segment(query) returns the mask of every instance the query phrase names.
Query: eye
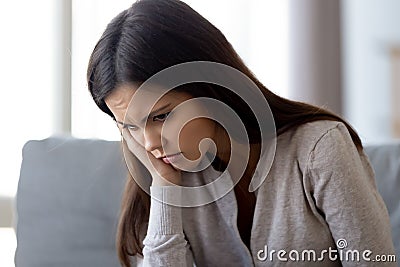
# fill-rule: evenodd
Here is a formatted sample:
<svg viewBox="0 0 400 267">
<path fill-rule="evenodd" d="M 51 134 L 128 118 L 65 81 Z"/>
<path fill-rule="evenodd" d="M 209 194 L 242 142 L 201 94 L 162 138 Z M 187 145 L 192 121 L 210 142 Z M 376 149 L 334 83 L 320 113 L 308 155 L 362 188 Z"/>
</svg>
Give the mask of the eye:
<svg viewBox="0 0 400 267">
<path fill-rule="evenodd" d="M 127 124 L 126 123 L 123 127 L 129 130 L 130 131 L 134 131 L 138 130 L 138 127 L 134 125 Z"/>
<path fill-rule="evenodd" d="M 166 112 L 168 113 L 161 114 L 153 117 L 153 121 L 163 121 L 167 118 L 170 113 L 171 112 Z"/>
</svg>

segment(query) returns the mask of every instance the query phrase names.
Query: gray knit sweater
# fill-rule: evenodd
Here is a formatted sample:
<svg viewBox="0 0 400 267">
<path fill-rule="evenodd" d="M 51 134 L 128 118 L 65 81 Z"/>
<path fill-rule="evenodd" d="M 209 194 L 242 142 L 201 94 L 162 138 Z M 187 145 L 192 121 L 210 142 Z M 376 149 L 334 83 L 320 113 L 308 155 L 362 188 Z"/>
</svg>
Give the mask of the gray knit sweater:
<svg viewBox="0 0 400 267">
<path fill-rule="evenodd" d="M 256 203 L 251 234 L 250 251 L 242 241 L 236 224 L 238 211 L 235 194 L 233 190 L 218 200 L 204 206 L 185 208 L 171 206 L 151 198 L 151 204 L 148 228 L 144 241 L 144 258 L 137 257 L 139 266 L 217 266 L 396 266 L 396 263 L 376 263 L 375 257 L 381 255 L 395 254 L 391 235 L 389 219 L 386 207 L 376 188 L 374 173 L 364 152 L 357 150 L 346 127 L 341 122 L 317 121 L 305 124 L 278 137 L 275 159 L 266 179 L 256 191 Z M 210 166 L 201 172 L 183 174 L 183 180 L 206 183 L 221 174 Z M 178 187 L 167 186 L 157 187 L 150 187 L 151 195 L 160 199 L 179 198 L 180 191 Z"/>
</svg>

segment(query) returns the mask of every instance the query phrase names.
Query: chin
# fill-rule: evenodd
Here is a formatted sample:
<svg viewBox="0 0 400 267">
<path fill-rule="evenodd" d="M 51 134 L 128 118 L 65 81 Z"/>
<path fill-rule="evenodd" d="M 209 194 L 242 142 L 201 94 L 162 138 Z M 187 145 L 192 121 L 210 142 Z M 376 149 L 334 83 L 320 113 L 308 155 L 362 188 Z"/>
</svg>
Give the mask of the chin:
<svg viewBox="0 0 400 267">
<path fill-rule="evenodd" d="M 209 166 L 211 163 L 208 157 L 206 156 L 201 157 L 201 154 L 199 159 L 194 160 L 190 160 L 186 158 L 184 158 L 174 163 L 174 168 L 178 169 L 182 171 L 193 172 L 201 171 Z"/>
</svg>

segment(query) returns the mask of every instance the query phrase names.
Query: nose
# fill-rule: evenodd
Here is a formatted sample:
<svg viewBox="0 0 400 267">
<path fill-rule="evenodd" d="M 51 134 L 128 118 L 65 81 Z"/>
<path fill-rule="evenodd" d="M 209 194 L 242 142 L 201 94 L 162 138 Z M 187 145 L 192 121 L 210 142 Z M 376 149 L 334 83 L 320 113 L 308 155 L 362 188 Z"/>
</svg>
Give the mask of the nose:
<svg viewBox="0 0 400 267">
<path fill-rule="evenodd" d="M 144 130 L 143 137 L 144 135 L 144 146 L 147 152 L 152 152 L 156 150 L 162 151 L 161 150 L 162 144 L 161 139 L 161 135 L 158 131 L 152 130 Z"/>
</svg>

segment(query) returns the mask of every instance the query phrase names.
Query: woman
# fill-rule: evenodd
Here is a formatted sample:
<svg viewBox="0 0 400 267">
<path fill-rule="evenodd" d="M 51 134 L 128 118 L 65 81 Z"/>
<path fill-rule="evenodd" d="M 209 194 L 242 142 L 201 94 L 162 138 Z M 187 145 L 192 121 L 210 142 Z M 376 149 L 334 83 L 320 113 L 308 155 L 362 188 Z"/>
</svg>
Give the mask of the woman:
<svg viewBox="0 0 400 267">
<path fill-rule="evenodd" d="M 123 266 L 130 266 L 130 256 L 136 255 L 139 263 L 148 266 L 219 266 L 270 266 L 284 264 L 306 266 L 349 266 L 357 263 L 366 264 L 378 254 L 394 254 L 387 210 L 376 188 L 373 171 L 364 152 L 359 136 L 342 118 L 321 108 L 279 97 L 267 89 L 248 69 L 221 32 L 186 4 L 176 0 L 140 0 L 112 20 L 95 47 L 88 66 L 88 84 L 91 95 L 100 109 L 116 121 L 122 136 L 126 162 L 132 174 L 128 178 L 122 204 L 117 242 L 118 255 Z M 230 67 L 246 75 L 257 87 L 263 99 L 267 101 L 273 117 L 277 135 L 275 156 L 270 166 L 266 161 L 259 164 L 269 170 L 256 190 L 249 190 L 258 162 L 263 156 L 261 143 L 263 139 L 258 120 L 249 104 L 224 86 L 202 82 L 180 85 L 170 91 L 163 90 L 163 84 L 155 83 L 142 87 L 149 78 L 163 70 L 186 62 L 213 62 Z M 180 187 L 174 185 L 197 186 L 209 183 L 228 168 L 233 189 L 202 205 L 170 205 L 175 200 L 182 200 Z M 201 103 L 189 101 L 202 97 L 217 100 L 231 108 L 244 124 L 249 143 L 248 150 L 243 139 L 229 134 L 222 126 L 204 115 L 208 112 Z M 359 250 L 360 263 L 346 257 L 345 252 Z M 245 161 L 245 171 L 235 173 L 234 167 Z M 210 167 L 199 168 L 204 159 L 209 159 Z M 235 164 L 229 165 L 230 158 L 236 158 Z M 368 256 L 360 258 L 367 249 Z M 249 89 L 247 95 L 256 94 Z"/>
</svg>

